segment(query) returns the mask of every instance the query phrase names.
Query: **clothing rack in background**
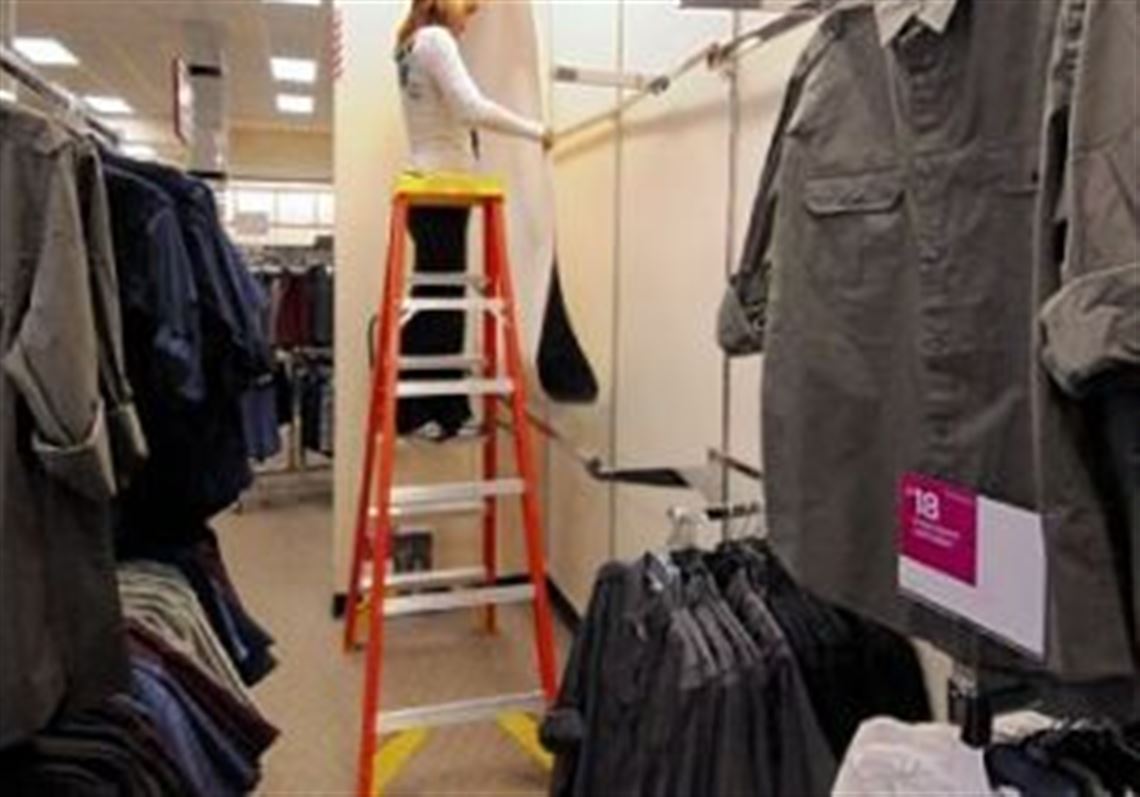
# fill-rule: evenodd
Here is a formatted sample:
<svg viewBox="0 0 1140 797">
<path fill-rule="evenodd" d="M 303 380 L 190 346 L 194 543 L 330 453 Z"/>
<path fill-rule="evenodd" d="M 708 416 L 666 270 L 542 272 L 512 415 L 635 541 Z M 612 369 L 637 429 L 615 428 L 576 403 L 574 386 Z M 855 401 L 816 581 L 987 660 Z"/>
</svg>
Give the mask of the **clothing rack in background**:
<svg viewBox="0 0 1140 797">
<path fill-rule="evenodd" d="M 632 90 L 615 107 L 584 119 L 556 132 L 556 141 L 579 135 L 597 126 L 617 119 L 651 97 L 664 94 L 681 78 L 703 65 L 711 69 L 719 69 L 765 43 L 773 40 L 830 11 L 845 0 L 803 0 L 776 19 L 758 26 L 728 40 L 712 42 L 691 54 L 671 69 L 654 77 L 561 66 L 555 67 L 552 77 L 557 82 L 608 87 L 626 88 Z"/>
<path fill-rule="evenodd" d="M 102 122 L 86 109 L 81 99 L 77 96 L 40 75 L 30 63 L 7 45 L 0 43 L 0 69 L 62 113 L 70 120 L 76 120 L 107 145 L 117 149 L 121 143 L 121 135 Z"/>
</svg>

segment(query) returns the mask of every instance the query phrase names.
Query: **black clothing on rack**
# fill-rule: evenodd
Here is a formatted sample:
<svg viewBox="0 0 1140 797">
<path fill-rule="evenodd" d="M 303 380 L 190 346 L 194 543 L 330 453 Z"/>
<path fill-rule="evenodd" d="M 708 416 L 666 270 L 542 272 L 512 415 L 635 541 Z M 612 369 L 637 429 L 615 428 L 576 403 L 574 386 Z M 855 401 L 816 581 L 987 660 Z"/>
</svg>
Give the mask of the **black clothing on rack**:
<svg viewBox="0 0 1140 797">
<path fill-rule="evenodd" d="M 723 581 L 743 571 L 778 623 L 794 653 L 822 729 L 835 756 L 841 759 L 861 723 L 872 716 L 889 716 L 908 722 L 929 721 L 932 715 L 920 662 L 911 642 L 883 626 L 821 600 L 797 585 L 781 562 L 761 540 L 753 539 L 723 545 L 712 558 L 711 566 Z"/>
<path fill-rule="evenodd" d="M 886 714 L 917 722 L 931 717 L 918 657 L 907 640 L 819 601 L 797 587 L 762 541 L 727 542 L 711 554 L 688 549 L 667 555 L 648 554 L 634 564 L 610 563 L 600 570 L 587 612 L 570 652 L 559 697 L 541 726 L 541 740 L 557 756 L 551 795 L 638 794 L 826 794 L 830 789 L 836 765 L 862 720 Z"/>
<path fill-rule="evenodd" d="M 1140 746 L 1116 729 L 1078 723 L 1055 730 L 1043 731 L 1017 743 L 1003 743 L 992 746 L 985 753 L 987 769 L 993 786 L 1008 786 L 1027 794 L 1070 795 L 1077 797 L 1107 794 L 1113 797 L 1122 797 L 1140 792 Z"/>
<path fill-rule="evenodd" d="M 188 331 L 168 344 L 154 334 L 127 341 L 131 381 L 139 395 L 143 426 L 152 450 L 150 462 L 123 503 L 120 534 L 174 539 L 193 534 L 195 526 L 235 502 L 252 481 L 243 399 L 271 366 L 262 315 L 267 300 L 222 228 L 210 187 L 167 167 L 107 154 L 103 157 L 116 168 L 109 180 L 121 202 L 111 209 L 116 223 L 116 256 L 132 290 L 124 298 L 124 313 L 131 328 L 146 332 L 171 326 Z M 188 388 L 166 378 L 169 347 L 181 352 L 202 370 L 202 390 Z M 166 227 L 147 227 L 143 246 L 132 232 L 132 219 L 156 206 L 175 212 L 182 242 Z M 151 296 L 162 297 L 162 302 L 144 301 Z"/>
</svg>

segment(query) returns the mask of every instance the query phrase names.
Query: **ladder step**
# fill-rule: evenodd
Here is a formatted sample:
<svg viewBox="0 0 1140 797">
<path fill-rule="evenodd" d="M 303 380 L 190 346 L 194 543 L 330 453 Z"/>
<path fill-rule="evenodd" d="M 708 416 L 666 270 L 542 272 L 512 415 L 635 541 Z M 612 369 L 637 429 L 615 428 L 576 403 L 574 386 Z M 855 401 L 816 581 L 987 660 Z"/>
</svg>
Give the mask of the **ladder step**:
<svg viewBox="0 0 1140 797">
<path fill-rule="evenodd" d="M 404 507 L 392 507 L 390 511 L 390 518 L 395 521 L 447 515 L 462 515 L 481 514 L 486 507 L 481 499 L 470 501 L 438 502 L 429 505 Z M 379 507 L 370 507 L 368 515 L 371 520 L 375 520 L 379 515 Z"/>
<path fill-rule="evenodd" d="M 480 514 L 484 511 L 485 506 L 482 500 L 467 501 L 439 502 L 428 505 L 405 507 L 391 507 L 390 516 L 392 520 L 397 521 L 418 518 L 448 515 L 465 515 Z M 375 518 L 379 514 L 378 510 L 374 509 L 370 511 L 370 518 Z"/>
<path fill-rule="evenodd" d="M 397 388 L 397 398 L 404 398 L 448 396 L 510 395 L 514 388 L 513 380 L 505 378 L 499 379 L 490 379 L 468 378 L 470 379 L 449 380 L 401 381 Z"/>
<path fill-rule="evenodd" d="M 475 355 L 461 355 L 417 356 L 400 357 L 399 366 L 402 371 L 460 370 L 469 370 L 483 367 L 484 361 L 482 357 Z"/>
<path fill-rule="evenodd" d="M 419 728 L 426 728 L 494 721 L 499 715 L 508 712 L 523 712 L 539 714 L 545 710 L 546 704 L 543 694 L 537 691 L 525 693 L 467 700 L 450 703 L 383 712 L 378 716 L 377 732 L 387 733 Z"/>
<path fill-rule="evenodd" d="M 384 602 L 384 613 L 386 617 L 396 617 L 486 606 L 529 602 L 534 598 L 534 585 L 526 584 L 503 587 L 486 587 L 386 598 Z"/>
<path fill-rule="evenodd" d="M 487 570 L 482 567 L 470 567 L 445 570 L 410 572 L 394 574 L 386 579 L 386 585 L 394 589 L 430 589 L 444 587 L 462 586 L 481 583 L 487 579 Z"/>
<path fill-rule="evenodd" d="M 452 504 L 459 502 L 479 502 L 487 498 L 522 495 L 525 490 L 525 483 L 518 478 L 496 480 L 395 487 L 392 491 L 391 500 L 393 508 L 403 511 L 408 510 L 430 510 L 432 506 Z"/>
<path fill-rule="evenodd" d="M 409 275 L 408 284 L 414 287 L 467 287 L 482 288 L 486 286 L 487 282 L 486 278 L 482 275 L 462 273 L 450 274 L 431 274 L 413 273 Z"/>
<path fill-rule="evenodd" d="M 478 311 L 496 313 L 501 313 L 504 307 L 503 300 L 495 298 L 422 298 L 414 297 L 403 300 L 402 309 L 407 315 L 424 312 L 457 312 Z"/>
</svg>

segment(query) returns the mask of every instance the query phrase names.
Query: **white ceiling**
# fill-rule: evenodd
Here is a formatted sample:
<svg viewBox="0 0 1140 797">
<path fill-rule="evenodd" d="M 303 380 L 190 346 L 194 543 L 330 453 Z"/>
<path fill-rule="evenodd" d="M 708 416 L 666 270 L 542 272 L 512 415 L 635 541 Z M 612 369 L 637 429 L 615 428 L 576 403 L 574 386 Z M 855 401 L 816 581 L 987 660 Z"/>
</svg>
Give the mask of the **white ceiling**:
<svg viewBox="0 0 1140 797">
<path fill-rule="evenodd" d="M 81 60 L 78 67 L 38 67 L 48 77 L 80 95 L 99 94 L 122 96 L 137 112 L 131 127 L 137 129 L 139 121 L 152 141 L 165 149 L 172 145 L 172 59 L 186 53 L 186 27 L 188 22 L 204 22 L 216 27 L 225 55 L 231 129 L 327 132 L 331 127 L 330 24 L 329 0 L 319 7 L 265 3 L 260 0 L 0 0 L 4 4 L 15 2 L 15 31 L 17 36 L 49 36 L 59 39 Z M 318 78 L 315 86 L 275 83 L 270 73 L 270 56 L 310 58 L 318 61 Z M 312 93 L 317 101 L 313 116 L 286 116 L 275 110 L 276 93 Z"/>
</svg>

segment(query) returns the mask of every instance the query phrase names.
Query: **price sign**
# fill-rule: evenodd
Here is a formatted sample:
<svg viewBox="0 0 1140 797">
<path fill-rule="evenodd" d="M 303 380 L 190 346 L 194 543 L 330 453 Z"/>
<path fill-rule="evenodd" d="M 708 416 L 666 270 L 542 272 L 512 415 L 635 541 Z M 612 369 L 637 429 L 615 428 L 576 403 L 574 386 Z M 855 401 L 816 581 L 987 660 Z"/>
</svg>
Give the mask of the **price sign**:
<svg viewBox="0 0 1140 797">
<path fill-rule="evenodd" d="M 922 474 L 905 474 L 899 485 L 899 581 L 902 591 L 926 604 L 974 624 L 983 631 L 1036 657 L 1045 656 L 1047 561 L 1042 518 L 1038 514 L 988 498 L 969 489 Z"/>
</svg>

